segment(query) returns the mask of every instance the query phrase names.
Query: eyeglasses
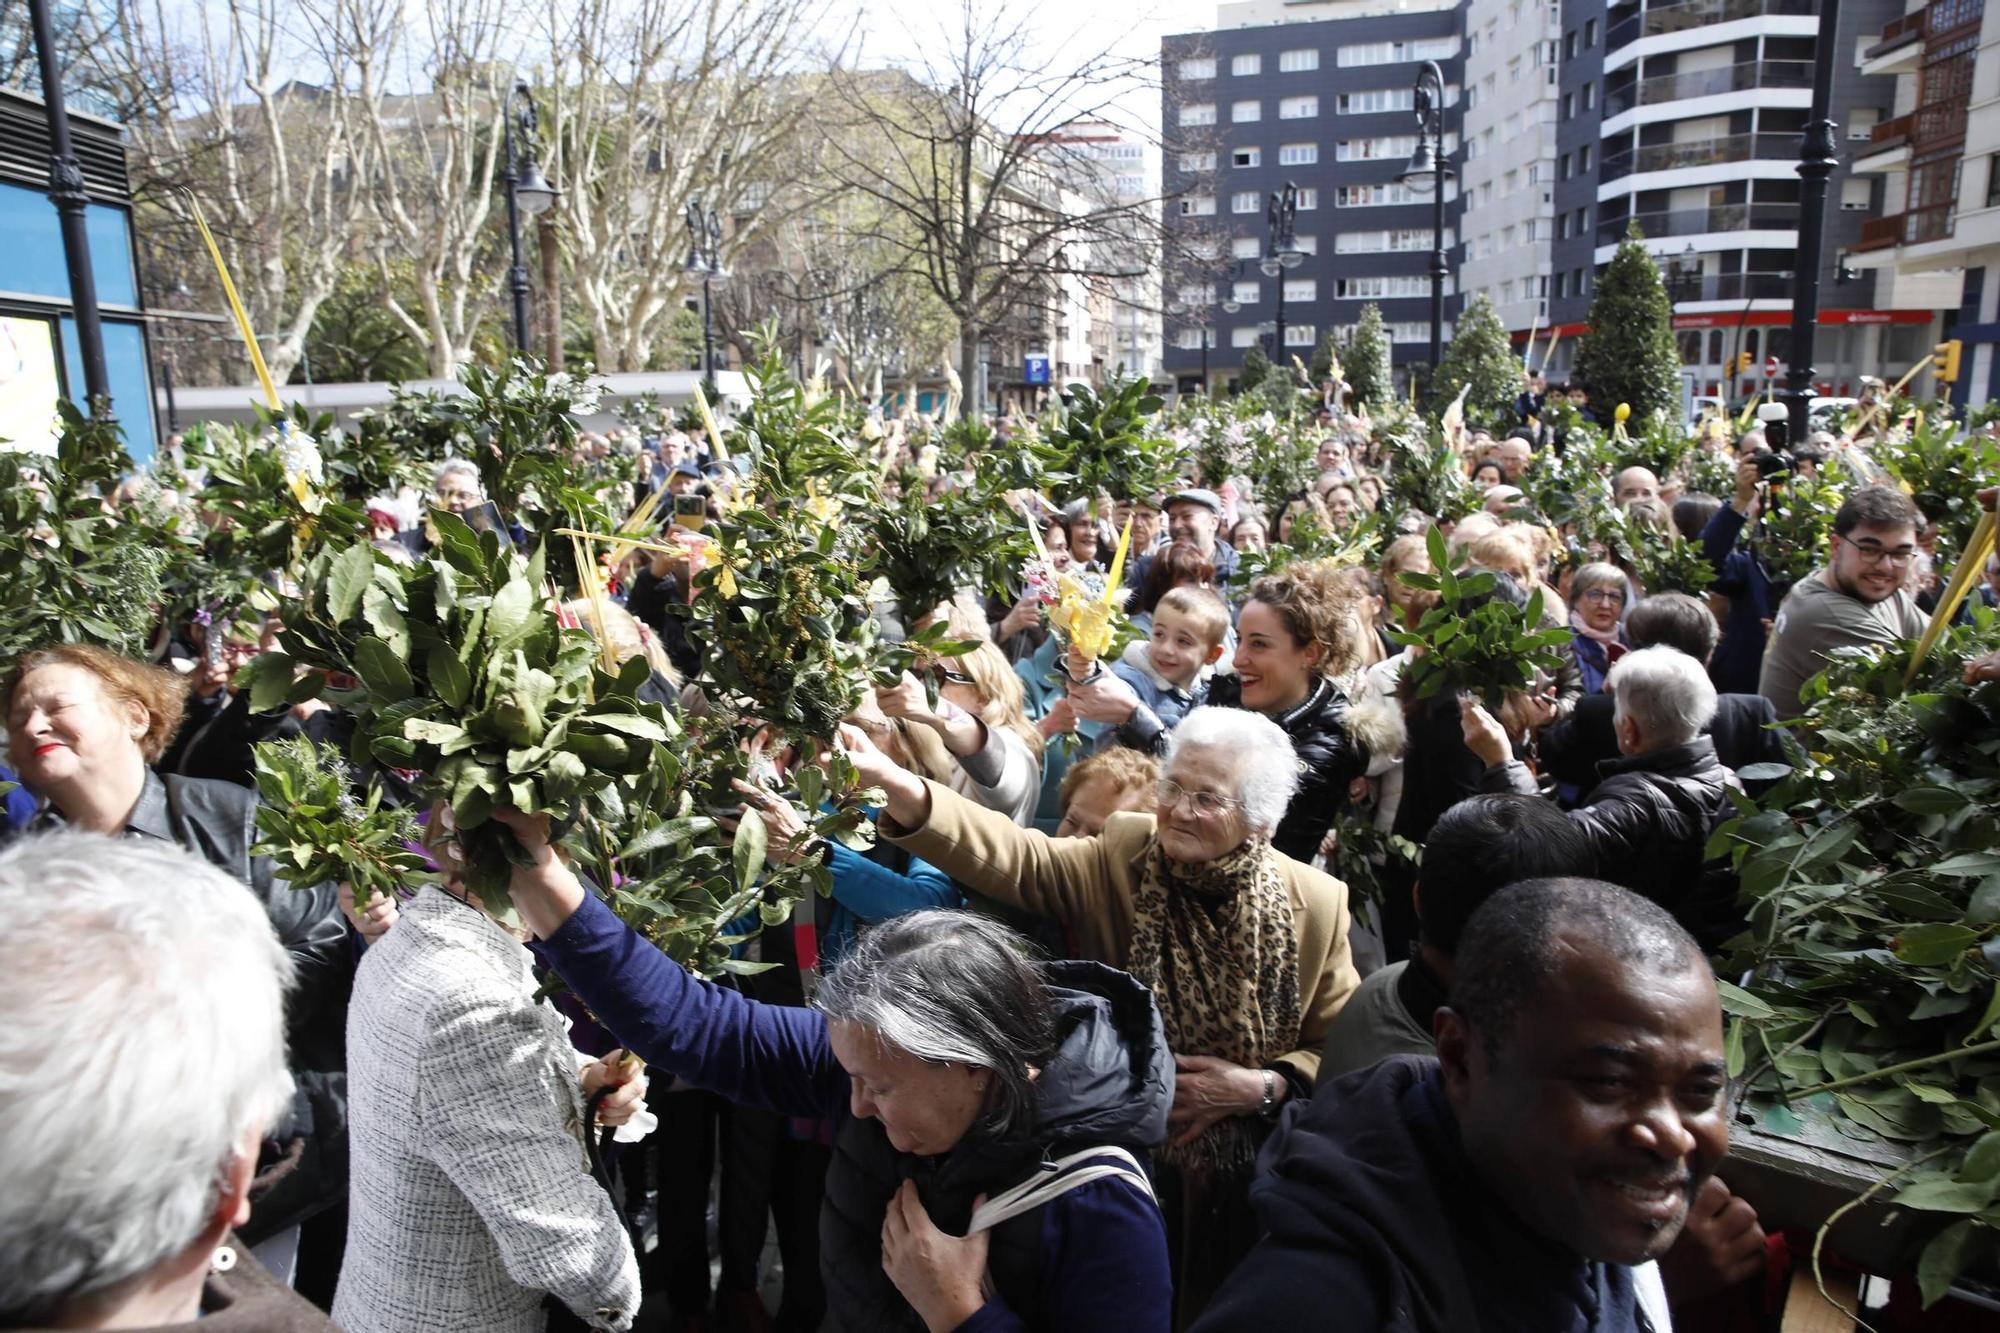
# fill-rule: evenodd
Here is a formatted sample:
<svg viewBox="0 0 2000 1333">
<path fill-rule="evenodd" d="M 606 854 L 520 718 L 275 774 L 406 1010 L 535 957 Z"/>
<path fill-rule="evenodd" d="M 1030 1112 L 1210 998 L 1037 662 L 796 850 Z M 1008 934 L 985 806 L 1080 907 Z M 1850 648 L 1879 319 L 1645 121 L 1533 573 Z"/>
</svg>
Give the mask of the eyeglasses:
<svg viewBox="0 0 2000 1333">
<path fill-rule="evenodd" d="M 1173 808 L 1185 797 L 1190 803 L 1198 816 L 1204 818 L 1215 818 L 1230 810 L 1240 808 L 1242 803 L 1238 800 L 1205 791 L 1194 791 L 1183 788 L 1171 780 L 1162 779 L 1159 788 L 1159 811 L 1164 812 Z"/>
<path fill-rule="evenodd" d="M 1915 558 L 1916 548 L 1912 546 L 1890 549 L 1873 542 L 1856 542 L 1836 534 L 1836 539 L 1841 541 L 1857 552 L 1862 562 L 1867 565 L 1879 565 L 1885 562 L 1896 568 L 1907 568 Z"/>
<path fill-rule="evenodd" d="M 941 664 L 934 664 L 930 669 L 930 673 L 938 682 L 971 686 L 977 684 L 971 675 L 957 671 Z"/>
<path fill-rule="evenodd" d="M 1583 592 L 1578 600 L 1585 601 L 1592 601 L 1623 605 L 1626 599 L 1624 594 L 1616 589 L 1594 588 Z"/>
</svg>

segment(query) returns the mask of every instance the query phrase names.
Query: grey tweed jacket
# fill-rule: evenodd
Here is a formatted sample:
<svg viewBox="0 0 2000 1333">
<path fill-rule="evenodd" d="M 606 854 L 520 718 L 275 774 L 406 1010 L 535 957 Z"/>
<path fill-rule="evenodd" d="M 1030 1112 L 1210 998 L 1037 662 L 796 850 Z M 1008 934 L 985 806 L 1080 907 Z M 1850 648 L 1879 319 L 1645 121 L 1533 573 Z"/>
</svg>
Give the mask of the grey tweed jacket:
<svg viewBox="0 0 2000 1333">
<path fill-rule="evenodd" d="M 532 1000 L 535 988 L 529 952 L 483 913 L 433 887 L 424 888 L 360 963 L 347 1024 L 352 1157 L 349 1231 L 333 1318 L 348 1333 L 542 1333 L 544 1295 L 552 1294 L 595 1328 L 627 1330 L 640 1300 L 633 1246 L 610 1201 L 587 1171 L 577 1059 L 560 1014 Z"/>
</svg>

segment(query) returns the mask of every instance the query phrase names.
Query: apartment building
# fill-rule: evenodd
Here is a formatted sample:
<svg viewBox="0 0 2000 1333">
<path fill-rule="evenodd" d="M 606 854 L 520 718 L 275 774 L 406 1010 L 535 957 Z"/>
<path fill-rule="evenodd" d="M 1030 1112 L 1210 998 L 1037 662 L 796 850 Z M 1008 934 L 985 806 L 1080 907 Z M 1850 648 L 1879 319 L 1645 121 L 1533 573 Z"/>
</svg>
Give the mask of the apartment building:
<svg viewBox="0 0 2000 1333">
<path fill-rule="evenodd" d="M 1504 325 L 1521 339 L 1547 326 L 1555 216 L 1554 192 L 1560 98 L 1557 56 L 1561 14 L 1560 0 L 1469 0 L 1464 12 L 1466 50 L 1463 131 L 1465 137 L 1462 288 L 1466 295 L 1485 293 Z"/>
<path fill-rule="evenodd" d="M 1458 143 L 1464 61 L 1460 10 L 1444 0 L 1251 0 L 1219 7 L 1217 29 L 1164 38 L 1164 191 L 1167 201 L 1165 362 L 1182 392 L 1215 389 L 1234 377 L 1250 347 L 1261 342 L 1274 360 L 1309 359 L 1322 334 L 1350 327 L 1368 301 L 1381 306 L 1398 367 L 1426 359 L 1433 202 L 1396 182 L 1417 144 L 1413 91 L 1423 61 L 1435 60 L 1443 76 L 1446 161 L 1463 170 Z M 1269 200 L 1289 183 L 1297 188 L 1293 259 L 1267 274 Z M 1444 240 L 1450 272 L 1459 271 L 1459 194 L 1448 189 Z M 1459 302 L 1448 282 L 1445 334 Z M 1282 301 L 1283 342 L 1276 339 Z"/>
<path fill-rule="evenodd" d="M 1919 293 L 1940 311 L 1937 322 L 1897 349 L 1904 363 L 1916 361 L 1938 340 L 1954 337 L 1964 344 L 1960 381 L 1952 393 L 1959 402 L 1984 403 L 2000 397 L 2000 148 L 2000 15 L 1982 0 L 1919 0 L 1884 24 L 1863 52 L 1864 70 L 1896 81 L 1892 110 L 1853 149 L 1852 169 L 1857 175 L 1879 178 L 1883 215 L 1867 221 L 1848 263 L 1914 304 Z"/>
</svg>

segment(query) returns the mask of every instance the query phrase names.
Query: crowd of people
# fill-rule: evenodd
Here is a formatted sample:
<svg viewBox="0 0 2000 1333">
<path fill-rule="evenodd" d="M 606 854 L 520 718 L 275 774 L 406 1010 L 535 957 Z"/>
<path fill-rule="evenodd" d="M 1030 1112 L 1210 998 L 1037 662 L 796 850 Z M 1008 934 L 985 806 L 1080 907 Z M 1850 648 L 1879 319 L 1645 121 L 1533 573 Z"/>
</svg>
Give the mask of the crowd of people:
<svg viewBox="0 0 2000 1333">
<path fill-rule="evenodd" d="M 289 734 L 344 741 L 353 725 L 322 702 L 256 712 L 233 676 L 279 629 L 268 611 L 164 628 L 155 662 L 75 643 L 28 652 L 0 675 L 12 792 L 0 885 L 13 927 L 0 939 L 0 1327 L 417 1330 L 1249 1330 L 1332 1310 L 1343 1327 L 1422 1330 L 1719 1328 L 1761 1316 L 1780 1249 L 1718 1174 L 1730 1145 L 1723 1021 L 1708 955 L 1744 924 L 1735 879 L 1707 850 L 1746 768 L 1790 761 L 1803 687 L 1837 649 L 1917 637 L 1946 567 L 1923 544 L 1935 526 L 1867 461 L 1867 436 L 1797 450 L 1793 467 L 1840 452 L 1853 479 L 1815 573 L 1779 587 L 1755 540 L 1772 495 L 1766 438 L 1701 432 L 1735 469 L 1726 498 L 1633 465 L 1596 483 L 1666 543 L 1679 523 L 1718 576 L 1708 597 L 1643 585 L 1634 562 L 1533 514 L 1525 497 L 1565 446 L 1531 377 L 1513 431 L 1447 438 L 1471 491 L 1460 513 L 1389 512 L 1394 460 L 1330 395 L 1311 484 L 1285 495 L 1193 467 L 1159 495 L 1020 497 L 1054 568 L 1107 579 L 1123 538 L 1128 644 L 1099 661 L 1053 630 L 1019 585 L 883 614 L 940 621 L 971 646 L 877 687 L 826 741 L 877 796 L 868 850 L 813 838 L 790 794 L 821 752 L 759 749 L 738 817 L 763 823 L 772 862 L 825 861 L 832 894 L 740 936 L 732 975 L 700 979 L 639 936 L 568 863 L 546 818 L 497 810 L 521 846 L 506 912 L 466 889 L 449 811 L 424 812 L 437 884 L 361 905 L 348 885 L 289 886 L 258 845 L 252 745 Z M 615 604 L 600 627 L 617 659 L 646 658 L 652 697 L 699 714 L 704 644 L 677 535 L 722 522 L 742 471 L 673 430 L 646 443 L 633 503 L 658 490 L 661 540 L 610 572 Z M 1456 572 L 1492 575 L 1488 595 L 1568 633 L 1557 665 L 1501 698 L 1410 688 L 1436 590 L 1433 529 Z M 438 465 L 428 492 L 369 504 L 375 546 L 396 562 L 427 557 L 435 508 L 507 530 L 470 461 Z M 1421 859 L 1377 858 L 1368 895 L 1335 873 L 1346 843 L 1396 835 Z M 1329 559 L 1312 544 L 1368 524 L 1380 545 Z M 626 443 L 586 434 L 575 462 L 584 475 Z"/>
</svg>

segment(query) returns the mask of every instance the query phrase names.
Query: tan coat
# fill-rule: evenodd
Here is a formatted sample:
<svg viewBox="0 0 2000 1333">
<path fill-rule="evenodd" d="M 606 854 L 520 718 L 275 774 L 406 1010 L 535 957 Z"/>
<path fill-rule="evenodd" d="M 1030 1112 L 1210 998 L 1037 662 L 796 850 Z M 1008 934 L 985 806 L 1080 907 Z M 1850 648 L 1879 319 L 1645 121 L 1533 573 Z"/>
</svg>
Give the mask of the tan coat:
<svg viewBox="0 0 2000 1333">
<path fill-rule="evenodd" d="M 924 827 L 907 831 L 883 815 L 880 832 L 980 894 L 1058 920 L 1071 929 L 1083 956 L 1126 969 L 1134 922 L 1134 899 L 1156 827 L 1153 815 L 1125 812 L 1112 815 L 1098 837 L 1054 838 L 1019 825 L 930 781 L 931 815 Z M 1300 956 L 1301 1046 L 1276 1060 L 1310 1081 L 1316 1079 L 1324 1037 L 1338 1012 L 1361 983 L 1351 960 L 1348 938 L 1350 921 L 1345 884 L 1323 872 L 1281 856 L 1279 862 L 1291 899 Z"/>
</svg>

